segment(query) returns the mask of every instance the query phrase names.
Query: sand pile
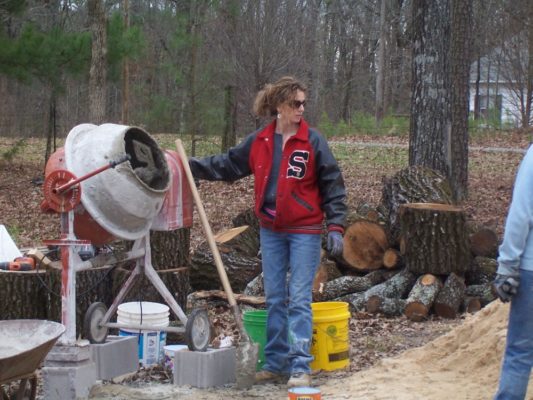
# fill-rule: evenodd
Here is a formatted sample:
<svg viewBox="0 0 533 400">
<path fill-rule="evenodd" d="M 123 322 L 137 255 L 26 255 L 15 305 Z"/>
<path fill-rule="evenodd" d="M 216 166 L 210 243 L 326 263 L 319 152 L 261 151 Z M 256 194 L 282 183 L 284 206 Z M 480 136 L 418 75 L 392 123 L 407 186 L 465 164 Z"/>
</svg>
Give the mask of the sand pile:
<svg viewBox="0 0 533 400">
<path fill-rule="evenodd" d="M 350 398 L 340 395 L 340 386 L 345 394 L 349 393 L 359 399 L 408 399 L 412 400 L 417 399 L 447 400 L 454 399 L 491 399 L 496 389 L 504 347 L 509 306 L 495 301 L 476 314 L 467 318 L 464 323 L 443 336 L 421 347 L 407 351 L 397 358 L 383 360 L 375 367 L 338 382 L 331 382 L 321 387 L 323 397 L 329 399 L 337 399 Z"/>
</svg>

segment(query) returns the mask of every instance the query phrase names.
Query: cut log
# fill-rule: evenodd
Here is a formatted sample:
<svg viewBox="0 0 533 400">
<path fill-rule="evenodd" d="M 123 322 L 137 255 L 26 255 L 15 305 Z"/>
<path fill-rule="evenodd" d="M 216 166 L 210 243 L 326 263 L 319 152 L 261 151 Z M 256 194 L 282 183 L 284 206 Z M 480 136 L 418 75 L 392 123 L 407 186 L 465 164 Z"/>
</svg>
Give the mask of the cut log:
<svg viewBox="0 0 533 400">
<path fill-rule="evenodd" d="M 406 303 L 406 299 L 394 298 L 378 298 L 377 296 L 373 296 L 372 298 L 367 301 L 366 307 L 368 312 L 374 314 L 381 314 L 387 317 L 393 317 L 398 316 L 403 314 L 405 307 Z"/>
<path fill-rule="evenodd" d="M 432 305 L 439 292 L 442 287 L 442 284 L 439 278 L 430 274 L 426 274 L 419 277 L 413 287 L 407 299 L 404 312 L 405 316 L 410 320 L 417 322 L 419 322 L 427 318 Z"/>
<path fill-rule="evenodd" d="M 318 268 L 314 279 L 312 291 L 313 293 L 313 301 L 321 301 L 320 296 L 324 289 L 324 285 L 328 282 L 338 278 L 342 276 L 342 274 L 337 267 L 336 263 L 327 259 L 328 258 L 323 258 Z"/>
<path fill-rule="evenodd" d="M 388 247 L 387 236 L 383 226 L 373 222 L 361 220 L 354 223 L 347 228 L 344 237 L 344 242 L 343 257 L 347 264 L 354 269 L 359 270 L 374 270 L 382 267 L 383 254 Z"/>
<path fill-rule="evenodd" d="M 250 257 L 257 257 L 260 247 L 259 238 L 254 230 L 248 225 L 232 228 L 214 236 L 220 252 L 229 252 L 236 251 Z"/>
<path fill-rule="evenodd" d="M 470 235 L 470 244 L 471 250 L 474 256 L 488 257 L 493 258 L 497 258 L 498 246 L 499 243 L 497 234 L 491 229 L 487 228 L 482 228 L 474 233 Z"/>
<path fill-rule="evenodd" d="M 245 288 L 247 284 L 261 272 L 261 260 L 255 256 L 251 256 L 242 251 L 242 247 L 232 241 L 219 244 L 217 243 L 223 263 L 225 269 L 232 289 L 237 292 L 242 292 Z M 190 283 L 193 290 L 210 290 L 219 289 L 223 286 L 221 284 L 210 247 L 206 241 L 198 246 L 191 259 L 190 279 Z"/>
<path fill-rule="evenodd" d="M 190 260 L 190 228 L 182 228 L 172 231 L 150 231 L 151 260 L 153 267 L 157 270 L 164 270 L 189 266 Z"/>
<path fill-rule="evenodd" d="M 189 297 L 192 301 L 204 300 L 217 299 L 221 299 L 227 302 L 227 296 L 225 292 L 220 290 L 212 290 L 208 291 L 199 291 L 191 293 Z M 234 296 L 237 303 L 250 305 L 255 306 L 266 306 L 265 297 L 261 296 L 249 296 L 242 294 L 235 293 Z"/>
<path fill-rule="evenodd" d="M 399 251 L 393 248 L 389 248 L 384 252 L 383 259 L 382 264 L 383 262 L 383 266 L 389 269 L 398 268 L 402 267 L 404 263 L 401 255 Z"/>
<path fill-rule="evenodd" d="M 416 274 L 430 273 L 436 275 L 447 275 L 453 272 L 462 276 L 471 264 L 471 256 L 466 227 L 466 217 L 464 211 L 459 207 L 444 204 L 426 203 L 410 203 L 401 205 L 400 215 L 402 240 L 404 249 L 403 255 L 407 269 Z"/>
<path fill-rule="evenodd" d="M 452 319 L 456 318 L 459 310 L 464 300 L 466 286 L 464 282 L 464 278 L 460 277 L 454 273 L 451 273 L 446 279 L 444 285 L 438 294 L 434 304 L 435 313 L 440 317 Z"/>
<path fill-rule="evenodd" d="M 253 296 L 264 296 L 264 287 L 263 274 L 262 272 L 258 275 L 248 283 L 243 292 L 244 295 Z"/>
<path fill-rule="evenodd" d="M 390 298 L 404 298 L 408 294 L 416 280 L 416 276 L 404 268 L 389 279 L 379 284 L 372 287 L 365 292 L 365 296 L 367 301 L 373 296 L 381 298 L 389 297 Z"/>
<path fill-rule="evenodd" d="M 319 290 L 316 296 L 316 301 L 326 301 L 348 294 L 358 292 L 364 292 L 376 285 L 392 277 L 396 272 L 380 269 L 369 273 L 364 276 L 343 276 L 325 283 Z"/>
<path fill-rule="evenodd" d="M 467 285 L 482 285 L 492 283 L 495 278 L 498 265 L 497 261 L 495 259 L 484 257 L 476 257 L 473 261 L 469 270 L 465 274 L 465 278 Z"/>
<path fill-rule="evenodd" d="M 41 282 L 47 284 L 47 272 L 43 269 L 36 271 L 6 271 L 0 270 L 0 309 L 0 320 L 17 319 L 48 319 L 49 294 L 44 286 Z M 59 291 L 55 294 L 60 296 Z"/>
<path fill-rule="evenodd" d="M 340 298 L 333 299 L 336 301 L 347 302 L 352 312 L 360 312 L 365 311 L 366 305 L 366 299 L 365 292 L 360 292 L 358 293 L 353 293 L 339 297 Z"/>
<path fill-rule="evenodd" d="M 411 166 L 400 171 L 389 178 L 383 178 L 383 186 L 381 203 L 386 215 L 388 215 L 389 241 L 391 245 L 395 245 L 399 243 L 401 227 L 399 218 L 400 206 L 407 203 L 430 203 L 453 204 L 450 185 L 445 176 L 431 169 L 420 166 Z"/>
<path fill-rule="evenodd" d="M 476 297 L 465 297 L 463 301 L 462 307 L 462 311 L 465 312 L 470 313 L 474 313 L 478 311 L 482 308 L 480 299 Z"/>
<path fill-rule="evenodd" d="M 164 270 L 158 270 L 157 273 L 182 309 L 185 310 L 187 305 L 187 296 L 190 292 L 189 275 L 189 267 L 182 267 Z M 166 304 L 165 301 L 153 285 L 143 274 L 136 281 L 126 296 L 123 302 L 137 301 L 141 300 L 161 303 Z M 112 293 L 115 298 L 118 292 L 131 273 L 131 270 L 125 267 L 119 267 L 113 273 Z"/>
<path fill-rule="evenodd" d="M 465 291 L 465 295 L 469 297 L 475 297 L 479 299 L 482 307 L 484 307 L 488 304 L 496 299 L 496 297 L 493 292 L 491 282 L 486 284 L 476 285 L 471 285 L 467 286 Z"/>
<path fill-rule="evenodd" d="M 253 208 L 248 208 L 240 213 L 232 219 L 232 223 L 234 227 L 238 227 L 246 225 L 249 226 L 252 231 L 256 232 L 259 238 L 259 221 L 256 216 Z"/>
</svg>

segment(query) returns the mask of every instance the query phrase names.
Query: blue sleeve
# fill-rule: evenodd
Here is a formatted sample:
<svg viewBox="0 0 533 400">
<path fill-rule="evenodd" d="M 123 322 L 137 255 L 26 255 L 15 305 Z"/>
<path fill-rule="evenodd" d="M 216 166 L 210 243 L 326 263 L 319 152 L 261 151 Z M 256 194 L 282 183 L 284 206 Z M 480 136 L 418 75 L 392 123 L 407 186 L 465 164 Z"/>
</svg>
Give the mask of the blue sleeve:
<svg viewBox="0 0 533 400">
<path fill-rule="evenodd" d="M 512 201 L 506 221 L 503 241 L 499 249 L 498 266 L 498 273 L 505 275 L 517 275 L 520 265 L 520 258 L 524 252 L 527 240 L 533 223 L 533 147 L 530 147 L 521 163 L 515 180 Z"/>
<path fill-rule="evenodd" d="M 190 158 L 189 163 L 193 176 L 198 179 L 226 181 L 233 181 L 242 178 L 251 174 L 249 162 L 250 151 L 252 144 L 255 139 L 257 132 L 249 135 L 240 143 L 236 146 L 229 149 L 227 153 L 210 156 L 201 159 L 195 158 Z"/>
</svg>

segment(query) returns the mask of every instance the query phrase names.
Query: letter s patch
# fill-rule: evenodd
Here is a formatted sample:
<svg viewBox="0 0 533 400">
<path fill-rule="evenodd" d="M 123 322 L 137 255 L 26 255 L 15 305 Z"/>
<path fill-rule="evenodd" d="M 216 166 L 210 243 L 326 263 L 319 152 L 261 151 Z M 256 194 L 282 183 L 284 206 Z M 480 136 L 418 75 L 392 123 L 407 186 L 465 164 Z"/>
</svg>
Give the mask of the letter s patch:
<svg viewBox="0 0 533 400">
<path fill-rule="evenodd" d="M 287 177 L 289 178 L 291 177 L 299 179 L 303 179 L 305 175 L 307 167 L 307 163 L 309 159 L 309 151 L 295 150 L 290 156 L 288 164 Z"/>
</svg>

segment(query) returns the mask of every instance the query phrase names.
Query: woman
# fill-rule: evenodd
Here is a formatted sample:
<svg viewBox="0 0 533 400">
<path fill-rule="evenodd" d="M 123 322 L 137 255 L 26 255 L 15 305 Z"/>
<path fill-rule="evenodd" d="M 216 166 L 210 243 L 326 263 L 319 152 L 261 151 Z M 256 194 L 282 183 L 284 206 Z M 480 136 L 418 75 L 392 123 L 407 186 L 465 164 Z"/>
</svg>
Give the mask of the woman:
<svg viewBox="0 0 533 400">
<path fill-rule="evenodd" d="M 268 312 L 264 368 L 256 374 L 256 383 L 277 382 L 289 375 L 288 387 L 311 385 L 310 373 L 312 328 L 312 285 L 315 273 L 320 261 L 321 237 L 325 213 L 328 234 L 327 249 L 333 257 L 342 255 L 342 236 L 346 213 L 344 182 L 341 173 L 325 139 L 316 131 L 310 128 L 303 118 L 306 96 L 306 87 L 293 77 L 284 77 L 274 83 L 266 85 L 257 95 L 254 104 L 254 112 L 261 117 L 274 117 L 268 125 L 249 135 L 241 143 L 224 154 L 199 159 L 191 159 L 190 164 L 194 177 L 199 179 L 232 181 L 254 173 L 255 182 L 255 212 L 260 222 L 260 240 L 265 293 Z"/>
</svg>

